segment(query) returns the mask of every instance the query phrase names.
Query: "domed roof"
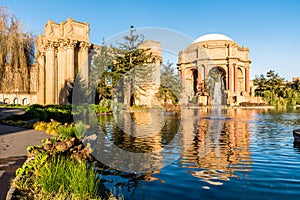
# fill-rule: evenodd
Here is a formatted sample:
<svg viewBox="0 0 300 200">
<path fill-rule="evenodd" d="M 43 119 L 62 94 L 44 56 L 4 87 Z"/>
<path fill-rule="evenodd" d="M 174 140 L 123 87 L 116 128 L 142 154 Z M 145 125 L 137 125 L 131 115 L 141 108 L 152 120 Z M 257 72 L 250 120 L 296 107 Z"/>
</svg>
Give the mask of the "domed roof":
<svg viewBox="0 0 300 200">
<path fill-rule="evenodd" d="M 206 41 L 219 40 L 225 40 L 234 41 L 231 38 L 225 35 L 221 34 L 208 34 L 198 37 L 196 40 L 195 39 L 193 43 L 197 43 Z"/>
</svg>

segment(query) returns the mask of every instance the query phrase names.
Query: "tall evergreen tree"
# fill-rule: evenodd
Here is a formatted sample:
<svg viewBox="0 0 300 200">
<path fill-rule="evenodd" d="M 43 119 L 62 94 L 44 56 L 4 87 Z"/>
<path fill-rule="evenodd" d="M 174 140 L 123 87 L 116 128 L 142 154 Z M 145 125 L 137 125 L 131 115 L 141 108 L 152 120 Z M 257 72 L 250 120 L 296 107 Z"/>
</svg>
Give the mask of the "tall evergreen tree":
<svg viewBox="0 0 300 200">
<path fill-rule="evenodd" d="M 143 36 L 135 33 L 132 25 L 130 31 L 130 36 L 124 36 L 124 42 L 117 43 L 119 47 L 109 47 L 109 54 L 112 56 L 110 61 L 110 65 L 108 65 L 103 74 L 102 80 L 100 80 L 98 90 L 101 98 L 110 98 L 115 94 L 114 98 L 118 98 L 118 102 L 125 103 L 128 110 L 132 104 L 134 90 L 141 85 L 135 83 L 140 80 L 145 80 L 146 77 L 150 78 L 154 69 L 148 64 L 153 62 L 151 53 L 146 49 L 139 49 L 138 46 L 143 40 Z"/>
</svg>

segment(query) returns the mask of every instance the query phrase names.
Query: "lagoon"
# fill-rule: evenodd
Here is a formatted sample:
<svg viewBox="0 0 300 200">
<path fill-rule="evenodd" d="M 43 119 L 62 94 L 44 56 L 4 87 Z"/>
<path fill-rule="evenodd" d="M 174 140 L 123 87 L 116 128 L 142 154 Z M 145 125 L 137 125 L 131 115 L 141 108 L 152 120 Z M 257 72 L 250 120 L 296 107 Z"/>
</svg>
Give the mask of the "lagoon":
<svg viewBox="0 0 300 200">
<path fill-rule="evenodd" d="M 178 113 L 135 112 L 130 114 L 129 117 L 100 116 L 99 121 L 100 128 L 105 137 L 97 137 L 105 141 L 99 143 L 99 141 L 94 144 L 94 151 L 99 160 L 109 165 L 98 171 L 104 185 L 108 188 L 112 188 L 114 195 L 123 195 L 125 199 L 257 199 L 298 199 L 300 194 L 300 148 L 294 145 L 292 131 L 300 127 L 300 111 L 279 111 L 263 109 L 252 110 L 248 109 L 226 109 L 226 117 L 216 119 L 210 118 L 211 110 L 207 108 L 193 109 L 184 108 Z M 130 153 L 126 158 L 115 151 L 99 158 L 100 152 L 111 150 L 112 145 Z M 141 171 L 135 171 L 135 164 L 139 164 Z M 136 153 L 137 159 L 130 157 Z"/>
</svg>

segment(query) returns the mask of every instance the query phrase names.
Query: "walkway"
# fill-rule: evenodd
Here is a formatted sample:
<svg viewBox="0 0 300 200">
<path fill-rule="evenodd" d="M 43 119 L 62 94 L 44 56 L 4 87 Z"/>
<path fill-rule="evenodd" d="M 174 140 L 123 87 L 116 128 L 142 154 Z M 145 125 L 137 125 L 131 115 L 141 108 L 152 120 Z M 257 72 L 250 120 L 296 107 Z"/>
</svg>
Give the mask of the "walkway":
<svg viewBox="0 0 300 200">
<path fill-rule="evenodd" d="M 22 165 L 26 158 L 26 148 L 31 145 L 38 145 L 42 139 L 50 136 L 42 132 L 36 131 L 31 129 L 27 129 L 11 126 L 0 124 L 0 200 L 5 199 L 7 191 L 8 191 L 10 186 L 9 184 L 11 179 L 15 177 L 15 170 Z M 22 111 L 15 109 L 7 109 L 0 111 L 0 119 L 6 115 L 6 116 L 10 114 L 21 113 Z"/>
</svg>

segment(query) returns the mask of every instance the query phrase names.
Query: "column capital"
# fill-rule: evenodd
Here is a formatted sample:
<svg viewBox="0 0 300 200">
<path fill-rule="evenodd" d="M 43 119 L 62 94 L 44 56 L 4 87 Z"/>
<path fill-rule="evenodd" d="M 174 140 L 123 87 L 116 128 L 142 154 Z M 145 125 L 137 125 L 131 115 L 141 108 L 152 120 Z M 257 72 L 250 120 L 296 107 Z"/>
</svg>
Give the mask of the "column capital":
<svg viewBox="0 0 300 200">
<path fill-rule="evenodd" d="M 65 46 L 68 48 L 74 49 L 78 41 L 74 40 L 67 39 L 65 42 Z"/>
<path fill-rule="evenodd" d="M 55 50 L 56 46 L 57 48 L 58 43 L 54 41 L 50 41 L 48 40 L 45 46 L 45 50 L 47 51 L 51 50 Z"/>
<path fill-rule="evenodd" d="M 79 48 L 80 46 L 80 51 L 88 51 L 91 45 L 90 43 L 84 42 L 80 42 Z"/>
</svg>

